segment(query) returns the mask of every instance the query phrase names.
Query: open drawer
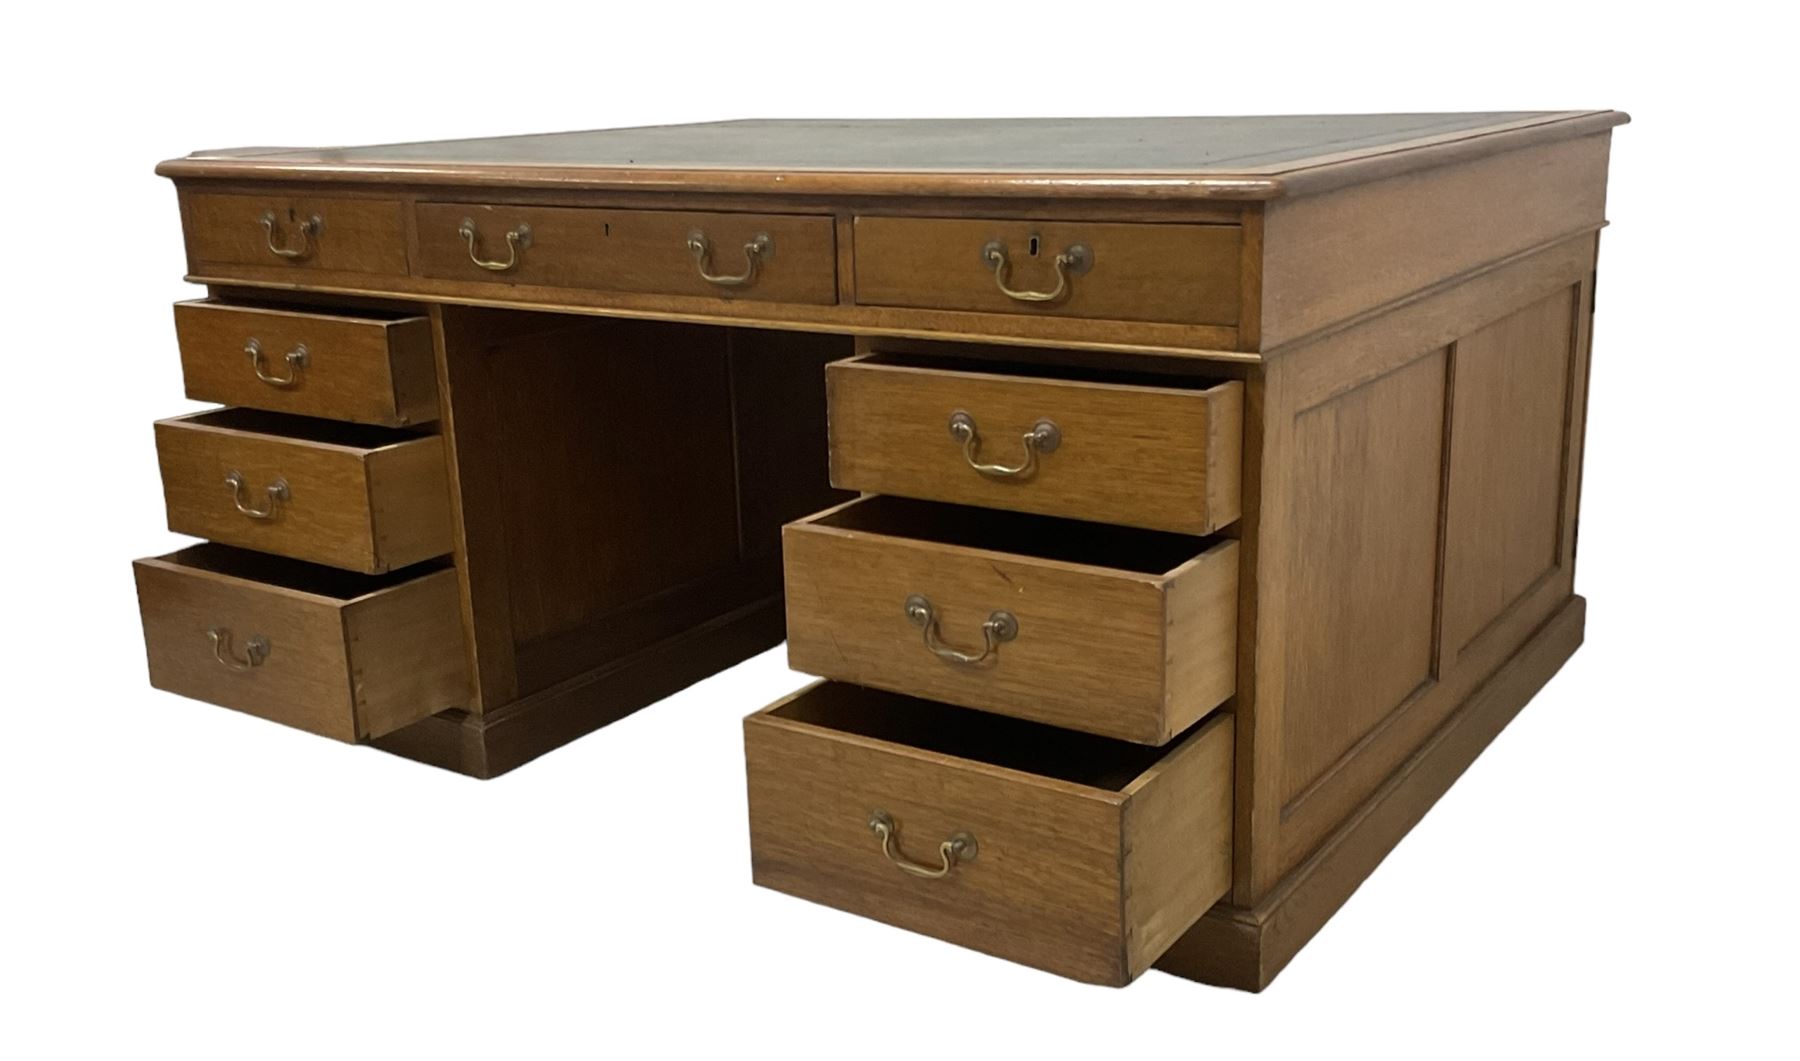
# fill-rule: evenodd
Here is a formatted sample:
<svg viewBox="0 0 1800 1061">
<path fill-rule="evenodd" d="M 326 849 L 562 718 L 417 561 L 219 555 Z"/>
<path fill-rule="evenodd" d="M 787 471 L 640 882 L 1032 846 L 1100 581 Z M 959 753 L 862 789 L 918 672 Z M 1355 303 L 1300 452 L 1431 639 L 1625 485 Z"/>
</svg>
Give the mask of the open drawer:
<svg viewBox="0 0 1800 1061">
<path fill-rule="evenodd" d="M 826 370 L 831 480 L 838 488 L 1028 512 L 1192 534 L 1208 534 L 1240 518 L 1244 387 L 1241 382 L 1011 362 L 995 363 L 877 353 L 832 363 Z"/>
<path fill-rule="evenodd" d="M 753 876 L 758 884 L 1075 979 L 1121 986 L 1142 973 L 1227 891 L 1231 877 L 1233 719 L 1224 713 L 1203 722 L 1165 749 L 1149 748 L 838 683 L 820 682 L 746 719 L 745 734 Z"/>
<path fill-rule="evenodd" d="M 468 703 L 468 686 L 456 572 L 449 568 L 367 576 L 208 543 L 134 563 L 151 680 L 155 687 L 349 742 L 379 737 L 429 715 Z"/>
<path fill-rule="evenodd" d="M 334 307 L 329 309 L 248 305 L 209 299 L 175 304 L 174 312 L 187 396 L 200 401 L 399 428 L 436 420 L 439 402 L 430 325 L 426 317 Z"/>
<path fill-rule="evenodd" d="M 783 540 L 790 667 L 800 671 L 1146 744 L 1163 744 L 1219 705 L 1235 691 L 1239 543 L 888 497 L 867 496 L 785 526 Z"/>
<path fill-rule="evenodd" d="M 447 461 L 442 437 L 233 407 L 160 421 L 154 424 L 170 531 L 369 574 L 393 570 L 451 553 L 453 546 Z"/>
</svg>

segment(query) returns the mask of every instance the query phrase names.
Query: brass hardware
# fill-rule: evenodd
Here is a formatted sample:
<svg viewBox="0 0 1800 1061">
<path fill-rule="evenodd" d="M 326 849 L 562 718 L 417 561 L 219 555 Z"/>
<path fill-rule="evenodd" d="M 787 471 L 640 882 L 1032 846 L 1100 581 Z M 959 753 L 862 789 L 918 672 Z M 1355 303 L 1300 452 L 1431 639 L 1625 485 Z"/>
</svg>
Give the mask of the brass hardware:
<svg viewBox="0 0 1800 1061">
<path fill-rule="evenodd" d="M 748 286 L 754 279 L 760 263 L 773 257 L 773 239 L 766 233 L 759 233 L 742 246 L 747 265 L 743 273 L 736 275 L 720 275 L 709 272 L 710 256 L 710 244 L 705 234 L 697 230 L 690 233 L 686 242 L 687 248 L 694 257 L 700 277 L 707 282 L 724 287 Z"/>
<path fill-rule="evenodd" d="M 984 649 L 978 655 L 951 649 L 941 643 L 934 606 L 925 596 L 914 594 L 905 599 L 904 606 L 906 616 L 912 624 L 921 627 L 923 644 L 941 659 L 961 665 L 979 665 L 997 656 L 999 644 L 1016 639 L 1019 632 L 1018 620 L 1009 612 L 1000 609 L 992 612 L 982 626 Z"/>
<path fill-rule="evenodd" d="M 267 506 L 260 508 L 252 508 L 246 502 L 244 495 L 244 478 L 240 472 L 234 470 L 227 473 L 224 481 L 231 489 L 234 506 L 242 514 L 253 519 L 262 520 L 273 519 L 277 514 L 281 504 L 290 500 L 289 487 L 285 479 L 278 478 L 266 488 L 268 499 Z"/>
<path fill-rule="evenodd" d="M 1069 289 L 1069 277 L 1086 273 L 1093 266 L 1094 254 L 1085 244 L 1072 244 L 1053 259 L 1053 266 L 1057 280 L 1056 286 L 1048 292 L 1012 289 L 1008 285 L 1010 266 L 1006 245 L 994 239 L 981 247 L 982 260 L 993 270 L 996 285 L 1001 292 L 1010 298 L 1020 302 L 1037 303 L 1053 302 L 1063 297 Z"/>
<path fill-rule="evenodd" d="M 522 223 L 507 232 L 506 241 L 509 248 L 509 256 L 505 262 L 481 258 L 477 248 L 477 232 L 472 218 L 463 218 L 457 231 L 467 243 L 469 256 L 472 262 L 483 269 L 495 272 L 506 272 L 518 266 L 521 251 L 531 246 L 532 234 L 529 224 Z"/>
<path fill-rule="evenodd" d="M 927 879 L 938 879 L 946 877 L 961 863 L 974 861 L 978 853 L 978 843 L 970 833 L 959 831 L 940 844 L 938 850 L 941 865 L 936 867 L 912 861 L 898 850 L 898 826 L 892 816 L 883 810 L 875 810 L 868 821 L 869 830 L 880 840 L 883 855 L 901 870 L 911 875 Z"/>
<path fill-rule="evenodd" d="M 217 662 L 234 671 L 243 672 L 259 666 L 269 655 L 270 648 L 268 640 L 260 635 L 253 635 L 244 643 L 244 659 L 239 659 L 232 651 L 232 632 L 226 627 L 215 627 L 207 631 Z"/>
<path fill-rule="evenodd" d="M 275 229 L 278 217 L 274 210 L 268 210 L 258 219 L 265 230 L 265 238 L 268 249 L 274 254 L 282 258 L 292 260 L 302 260 L 312 255 L 316 249 L 316 241 L 325 226 L 321 215 L 314 214 L 300 224 L 298 230 L 301 238 L 299 247 L 278 246 L 275 239 Z"/>
<path fill-rule="evenodd" d="M 280 388 L 287 388 L 296 384 L 300 373 L 306 366 L 308 359 L 308 350 L 304 344 L 298 344 L 283 357 L 289 369 L 285 377 L 271 375 L 265 369 L 263 361 L 263 352 L 259 340 L 253 337 L 246 342 L 245 351 L 258 378 L 269 385 Z"/>
<path fill-rule="evenodd" d="M 1055 423 L 1047 419 L 1040 419 L 1022 437 L 1025 453 L 1024 461 L 1014 466 L 981 463 L 977 456 L 980 440 L 977 426 L 970 413 L 958 409 L 950 416 L 949 429 L 952 438 L 960 442 L 964 459 L 971 468 L 982 474 L 998 478 L 1027 478 L 1035 471 L 1038 454 L 1054 452 L 1060 444 L 1060 430 Z"/>
</svg>

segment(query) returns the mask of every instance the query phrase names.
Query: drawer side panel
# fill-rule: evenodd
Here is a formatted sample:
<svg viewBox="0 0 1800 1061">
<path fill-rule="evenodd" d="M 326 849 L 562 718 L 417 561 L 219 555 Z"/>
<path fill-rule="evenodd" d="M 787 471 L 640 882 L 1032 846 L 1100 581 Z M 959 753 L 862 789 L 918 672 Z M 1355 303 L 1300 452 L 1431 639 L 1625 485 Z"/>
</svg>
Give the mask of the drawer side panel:
<svg viewBox="0 0 1800 1061">
<path fill-rule="evenodd" d="M 1230 889 L 1232 872 L 1233 754 L 1234 718 L 1226 714 L 1209 722 L 1139 782 L 1130 793 L 1124 810 L 1125 864 L 1126 961 L 1132 977 L 1144 971 Z"/>
<path fill-rule="evenodd" d="M 349 604 L 343 620 L 360 738 L 377 738 L 440 711 L 467 706 L 470 694 L 456 572 L 444 569 Z"/>
</svg>

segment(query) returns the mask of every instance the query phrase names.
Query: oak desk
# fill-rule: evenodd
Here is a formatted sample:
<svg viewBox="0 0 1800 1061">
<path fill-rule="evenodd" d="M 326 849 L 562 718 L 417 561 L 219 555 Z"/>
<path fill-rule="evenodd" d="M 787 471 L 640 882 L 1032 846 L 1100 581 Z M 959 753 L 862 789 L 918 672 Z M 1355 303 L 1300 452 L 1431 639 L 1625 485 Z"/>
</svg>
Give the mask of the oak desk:
<svg viewBox="0 0 1800 1061">
<path fill-rule="evenodd" d="M 1572 590 L 1594 269 L 1614 111 L 1260 118 L 726 123 L 342 149 L 205 151 L 159 167 L 177 185 L 190 275 L 208 297 L 175 307 L 188 396 L 228 407 L 156 425 L 170 528 L 208 541 L 137 565 L 152 681 L 160 687 L 485 778 L 504 771 L 782 640 L 795 667 L 828 679 L 745 720 L 756 881 L 1077 978 L 1123 984 L 1148 967 L 1253 990 L 1267 983 L 1582 640 L 1584 603 Z"/>
</svg>

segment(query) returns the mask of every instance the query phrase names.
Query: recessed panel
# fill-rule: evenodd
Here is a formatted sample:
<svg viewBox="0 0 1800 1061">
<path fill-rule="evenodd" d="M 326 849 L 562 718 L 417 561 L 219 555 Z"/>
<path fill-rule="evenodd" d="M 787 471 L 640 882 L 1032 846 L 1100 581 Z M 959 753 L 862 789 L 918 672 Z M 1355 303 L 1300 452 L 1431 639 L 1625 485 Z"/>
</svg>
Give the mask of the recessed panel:
<svg viewBox="0 0 1800 1061">
<path fill-rule="evenodd" d="M 1442 349 L 1301 414 L 1295 421 L 1292 454 L 1294 484 L 1286 692 L 1283 714 L 1284 804 L 1289 804 L 1431 679 L 1447 356 Z"/>
<path fill-rule="evenodd" d="M 1515 312 L 1465 337 L 1456 344 L 1446 531 L 1443 643 L 1447 663 L 1470 645 L 1517 600 L 1558 565 L 1564 477 L 1567 405 L 1576 290 L 1568 289 Z"/>
</svg>

